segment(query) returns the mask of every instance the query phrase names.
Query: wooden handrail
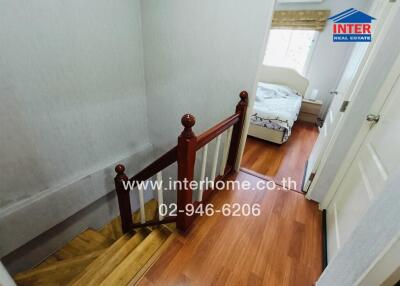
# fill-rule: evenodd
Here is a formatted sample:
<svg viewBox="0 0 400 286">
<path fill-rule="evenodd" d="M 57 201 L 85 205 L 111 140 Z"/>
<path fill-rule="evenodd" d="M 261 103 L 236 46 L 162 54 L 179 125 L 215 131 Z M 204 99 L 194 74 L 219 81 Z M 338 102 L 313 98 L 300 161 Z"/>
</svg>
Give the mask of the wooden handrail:
<svg viewBox="0 0 400 286">
<path fill-rule="evenodd" d="M 195 117 L 189 114 L 184 115 L 181 120 L 184 129 L 178 139 L 178 181 L 184 181 L 191 182 L 194 177 L 194 171 L 196 151 L 229 128 L 233 126 L 232 134 L 227 161 L 223 175 L 226 176 L 230 172 L 235 169 L 236 161 L 238 156 L 239 148 L 248 102 L 248 94 L 245 90 L 240 93 L 240 100 L 236 107 L 235 114 L 229 117 L 208 130 L 198 137 L 193 133 L 192 128 L 195 123 Z M 186 216 L 186 205 L 192 204 L 192 197 L 193 191 L 190 185 L 185 184 L 177 191 L 177 228 L 182 231 L 187 231 L 193 221 L 193 217 Z"/>
<path fill-rule="evenodd" d="M 248 104 L 248 93 L 243 90 L 240 94 L 240 101 L 236 107 L 235 113 L 204 132 L 198 138 L 191 129 L 195 124 L 195 117 L 190 114 L 185 114 L 181 120 L 184 129 L 178 138 L 178 144 L 145 168 L 129 179 L 125 173 L 125 167 L 122 165 L 117 165 L 115 169 L 117 174 L 114 179 L 119 206 L 122 225 L 122 229 L 124 233 L 131 231 L 134 227 L 142 227 L 148 225 L 155 225 L 175 221 L 175 218 L 168 217 L 161 221 L 150 221 L 134 224 L 132 218 L 129 190 L 124 188 L 124 182 L 130 181 L 136 185 L 147 180 L 175 162 L 178 164 L 178 181 L 182 182 L 184 181 L 191 182 L 194 178 L 194 172 L 196 152 L 215 138 L 231 127 L 233 127 L 225 168 L 222 173 L 217 179 L 220 180 L 226 178 L 232 170 L 235 170 L 246 112 Z M 182 189 L 177 190 L 177 206 L 178 208 L 176 221 L 178 230 L 186 231 L 193 221 L 193 217 L 187 216 L 185 212 L 186 205 L 193 203 L 191 184 L 181 184 Z M 197 204 L 200 202 L 193 202 Z"/>
<path fill-rule="evenodd" d="M 235 113 L 229 117 L 206 131 L 199 136 L 198 135 L 197 140 L 196 151 L 200 149 L 205 145 L 221 134 L 239 121 L 240 117 L 240 113 Z"/>
<path fill-rule="evenodd" d="M 166 168 L 172 164 L 177 161 L 177 145 L 170 150 L 161 156 L 152 163 L 150 164 L 141 171 L 129 179 L 129 181 L 133 182 L 136 184 L 144 181 L 150 178 L 159 172 Z"/>
<path fill-rule="evenodd" d="M 117 174 L 114 179 L 120 213 L 122 229 L 125 234 L 138 225 L 133 223 L 131 206 L 130 201 L 130 197 L 129 193 L 130 189 L 125 189 L 123 183 L 129 181 L 134 183 L 133 187 L 137 185 L 137 184 L 146 180 L 153 176 L 160 171 L 164 169 L 172 164 L 177 161 L 177 145 L 156 160 L 141 171 L 129 179 L 125 172 L 125 165 L 120 164 L 115 167 L 115 171 Z"/>
</svg>

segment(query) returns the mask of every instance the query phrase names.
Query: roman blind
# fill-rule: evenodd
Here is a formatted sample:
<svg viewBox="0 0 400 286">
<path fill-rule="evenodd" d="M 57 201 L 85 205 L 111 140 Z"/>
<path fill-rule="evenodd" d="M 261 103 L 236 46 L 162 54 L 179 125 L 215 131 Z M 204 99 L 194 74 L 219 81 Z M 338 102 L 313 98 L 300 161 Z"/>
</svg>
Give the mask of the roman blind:
<svg viewBox="0 0 400 286">
<path fill-rule="evenodd" d="M 280 10 L 274 12 L 272 23 L 272 28 L 283 29 L 300 29 L 322 31 L 326 24 L 328 18 L 330 14 L 330 10 Z"/>
</svg>

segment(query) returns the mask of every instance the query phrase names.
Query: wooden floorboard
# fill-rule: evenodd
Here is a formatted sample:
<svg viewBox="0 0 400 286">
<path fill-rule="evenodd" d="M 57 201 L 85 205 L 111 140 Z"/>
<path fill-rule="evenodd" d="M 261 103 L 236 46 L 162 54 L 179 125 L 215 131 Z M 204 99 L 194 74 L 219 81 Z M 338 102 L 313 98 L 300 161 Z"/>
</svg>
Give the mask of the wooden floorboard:
<svg viewBox="0 0 400 286">
<path fill-rule="evenodd" d="M 314 124 L 299 121 L 294 124 L 290 138 L 286 143 L 280 145 L 252 137 L 248 137 L 246 143 L 241 167 L 254 171 L 270 178 L 280 185 L 283 178 L 291 177 L 296 181 L 297 191 L 301 191 L 301 189 L 304 173 L 305 164 L 312 150 L 314 144 L 319 134 L 318 129 Z"/>
<path fill-rule="evenodd" d="M 226 217 L 221 214 L 216 214 L 210 217 L 200 217 L 195 221 L 195 225 L 188 234 L 177 236 L 166 251 L 146 274 L 138 285 L 300 285 L 313 285 L 321 273 L 322 261 L 321 245 L 322 241 L 321 224 L 322 215 L 317 204 L 306 199 L 302 194 L 281 189 L 273 190 L 231 190 L 219 191 L 211 200 L 216 209 L 222 208 L 222 204 L 228 203 L 253 204 L 258 203 L 261 207 L 261 214 L 257 217 L 252 216 Z M 248 180 L 254 188 L 260 178 L 241 172 L 236 177 L 239 181 Z"/>
</svg>

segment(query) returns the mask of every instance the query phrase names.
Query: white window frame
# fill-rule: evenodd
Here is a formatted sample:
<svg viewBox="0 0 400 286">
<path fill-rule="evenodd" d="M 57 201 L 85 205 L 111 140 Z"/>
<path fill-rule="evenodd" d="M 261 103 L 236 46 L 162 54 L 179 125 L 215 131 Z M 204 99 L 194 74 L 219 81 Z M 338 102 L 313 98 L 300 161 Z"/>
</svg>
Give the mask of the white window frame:
<svg viewBox="0 0 400 286">
<path fill-rule="evenodd" d="M 315 32 L 313 37 L 311 46 L 310 46 L 308 54 L 302 71 L 298 71 L 301 75 L 306 76 L 308 75 L 311 64 L 312 59 L 314 55 L 316 45 L 319 38 L 320 31 L 313 31 Z M 296 30 L 294 29 L 285 29 L 288 30 Z M 266 49 L 268 45 L 268 43 L 267 42 Z M 281 30 L 279 29 L 274 29 L 277 30 Z M 265 54 L 264 57 L 265 59 Z M 287 67 L 290 68 L 292 67 Z M 266 51 L 265 52 L 266 54 Z"/>
<path fill-rule="evenodd" d="M 312 59 L 314 55 L 316 45 L 319 38 L 320 33 L 319 31 L 315 31 L 311 46 L 308 54 L 307 57 L 306 61 L 304 65 L 302 74 L 305 76 L 308 76 L 311 65 Z"/>
</svg>

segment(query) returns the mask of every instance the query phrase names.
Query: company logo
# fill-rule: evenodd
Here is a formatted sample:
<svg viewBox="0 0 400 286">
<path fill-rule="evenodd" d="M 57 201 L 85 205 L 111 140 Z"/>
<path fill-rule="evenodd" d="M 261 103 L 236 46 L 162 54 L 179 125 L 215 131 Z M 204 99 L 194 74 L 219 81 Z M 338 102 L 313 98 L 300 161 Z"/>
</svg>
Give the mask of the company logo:
<svg viewBox="0 0 400 286">
<path fill-rule="evenodd" d="M 353 8 L 328 18 L 334 22 L 333 27 L 333 42 L 371 42 L 372 37 L 371 28 L 371 24 L 372 20 L 376 20 L 375 18 Z"/>
</svg>

